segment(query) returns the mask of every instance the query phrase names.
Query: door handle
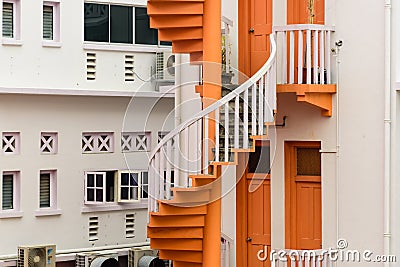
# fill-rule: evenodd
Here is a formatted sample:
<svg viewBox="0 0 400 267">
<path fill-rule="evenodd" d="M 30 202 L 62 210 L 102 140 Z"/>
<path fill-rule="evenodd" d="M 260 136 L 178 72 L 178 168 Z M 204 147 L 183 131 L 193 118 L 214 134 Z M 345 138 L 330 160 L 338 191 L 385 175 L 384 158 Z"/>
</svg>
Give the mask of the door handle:
<svg viewBox="0 0 400 267">
<path fill-rule="evenodd" d="M 251 242 L 252 240 L 251 236 L 250 238 L 249 236 L 246 240 L 246 242 Z"/>
<path fill-rule="evenodd" d="M 254 33 L 255 29 L 254 31 L 254 28 L 250 28 L 249 31 L 249 33 Z"/>
</svg>

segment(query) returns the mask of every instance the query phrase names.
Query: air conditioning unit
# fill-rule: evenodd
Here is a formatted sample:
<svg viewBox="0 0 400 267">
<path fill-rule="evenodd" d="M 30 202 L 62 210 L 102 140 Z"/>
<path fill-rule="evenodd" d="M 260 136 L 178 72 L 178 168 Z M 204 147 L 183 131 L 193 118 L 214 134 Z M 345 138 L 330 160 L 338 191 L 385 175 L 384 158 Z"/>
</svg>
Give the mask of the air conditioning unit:
<svg viewBox="0 0 400 267">
<path fill-rule="evenodd" d="M 75 262 L 75 266 L 78 267 L 119 267 L 118 256 L 118 254 L 112 253 L 100 253 L 94 252 L 92 253 L 80 253 L 76 255 Z"/>
<path fill-rule="evenodd" d="M 170 52 L 157 52 L 156 55 L 156 80 L 163 81 L 169 81 L 173 82 L 175 79 L 175 55 L 174 55 Z"/>
<path fill-rule="evenodd" d="M 133 248 L 129 251 L 128 258 L 128 267 L 164 267 L 169 266 L 167 260 L 167 262 L 159 259 L 158 256 L 158 252 L 157 250 L 153 250 L 149 247 L 141 247 L 139 248 Z"/>
<path fill-rule="evenodd" d="M 18 252 L 17 267 L 55 267 L 56 257 L 56 245 L 41 245 L 39 246 L 18 246 Z"/>
</svg>

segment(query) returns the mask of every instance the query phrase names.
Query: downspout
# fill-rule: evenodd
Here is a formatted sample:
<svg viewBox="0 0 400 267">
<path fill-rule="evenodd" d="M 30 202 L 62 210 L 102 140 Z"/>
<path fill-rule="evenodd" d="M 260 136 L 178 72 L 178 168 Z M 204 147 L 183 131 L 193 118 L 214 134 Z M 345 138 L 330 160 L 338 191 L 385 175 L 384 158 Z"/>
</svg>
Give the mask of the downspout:
<svg viewBox="0 0 400 267">
<path fill-rule="evenodd" d="M 181 95 L 182 87 L 181 89 L 182 83 L 181 75 L 182 67 L 182 56 L 181 54 L 177 54 L 175 55 L 176 61 L 176 65 L 175 86 L 175 127 L 177 127 L 181 122 L 181 104 L 182 98 L 181 100 Z"/>
<path fill-rule="evenodd" d="M 384 58 L 384 81 L 385 99 L 384 106 L 384 132 L 385 130 L 384 143 L 384 231 L 383 235 L 384 245 L 384 255 L 390 255 L 391 249 L 390 247 L 391 243 L 391 227 L 390 223 L 391 217 L 391 187 L 390 189 L 391 181 L 391 0 L 385 0 L 384 10 L 385 8 L 385 29 L 384 33 L 385 37 Z M 390 266 L 390 262 L 386 262 L 383 266 Z"/>
</svg>

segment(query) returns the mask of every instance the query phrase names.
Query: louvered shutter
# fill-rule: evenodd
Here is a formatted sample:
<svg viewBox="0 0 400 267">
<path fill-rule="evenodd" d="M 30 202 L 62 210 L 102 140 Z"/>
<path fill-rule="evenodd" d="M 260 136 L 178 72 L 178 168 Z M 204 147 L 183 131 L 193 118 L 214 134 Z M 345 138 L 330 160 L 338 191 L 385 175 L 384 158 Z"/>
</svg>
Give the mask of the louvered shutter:
<svg viewBox="0 0 400 267">
<path fill-rule="evenodd" d="M 3 37 L 12 38 L 14 37 L 13 24 L 13 7 L 14 7 L 12 3 L 3 2 L 2 24 L 3 25 L 2 29 L 2 33 Z"/>
<path fill-rule="evenodd" d="M 47 5 L 43 6 L 43 39 L 46 40 L 53 40 L 53 6 L 45 6 Z"/>
<path fill-rule="evenodd" d="M 14 182 L 13 175 L 3 175 L 2 188 L 2 209 L 5 210 L 13 209 L 13 194 Z"/>
<path fill-rule="evenodd" d="M 40 176 L 40 208 L 43 208 L 50 207 L 50 178 L 51 174 L 49 173 L 41 173 Z"/>
</svg>

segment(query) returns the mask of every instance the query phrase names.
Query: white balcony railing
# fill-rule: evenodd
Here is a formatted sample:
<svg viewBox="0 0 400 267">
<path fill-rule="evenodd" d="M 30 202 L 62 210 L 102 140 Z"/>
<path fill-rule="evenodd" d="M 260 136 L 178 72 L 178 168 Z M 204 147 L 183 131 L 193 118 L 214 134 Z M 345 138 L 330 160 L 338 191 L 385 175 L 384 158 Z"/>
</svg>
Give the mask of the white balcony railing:
<svg viewBox="0 0 400 267">
<path fill-rule="evenodd" d="M 272 29 L 276 33 L 278 50 L 277 62 L 279 71 L 278 84 L 331 84 L 331 34 L 334 30 L 333 26 L 320 25 L 316 24 L 295 24 L 297 25 L 276 26 Z"/>
<path fill-rule="evenodd" d="M 326 250 L 288 250 L 284 250 L 276 250 L 277 252 L 272 260 L 271 266 L 274 267 L 333 267 L 333 262 Z M 281 253 L 283 251 L 286 253 Z"/>
</svg>

